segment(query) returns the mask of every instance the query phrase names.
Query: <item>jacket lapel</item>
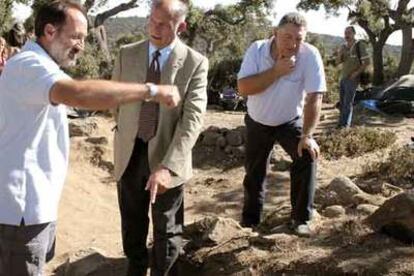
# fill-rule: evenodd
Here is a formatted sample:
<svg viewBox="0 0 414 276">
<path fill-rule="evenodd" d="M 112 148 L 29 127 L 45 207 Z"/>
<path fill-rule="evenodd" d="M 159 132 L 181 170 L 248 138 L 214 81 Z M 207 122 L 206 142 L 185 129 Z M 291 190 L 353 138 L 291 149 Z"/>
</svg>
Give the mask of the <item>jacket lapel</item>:
<svg viewBox="0 0 414 276">
<path fill-rule="evenodd" d="M 134 56 L 135 59 L 133 63 L 136 66 L 129 72 L 135 73 L 136 81 L 140 83 L 144 83 L 146 80 L 147 71 L 149 62 L 149 58 L 148 54 L 149 48 L 149 41 L 147 41 L 141 45 L 143 46 L 138 48 L 136 53 Z"/>
<path fill-rule="evenodd" d="M 173 84 L 178 70 L 183 66 L 186 53 L 186 49 L 183 44 L 180 40 L 177 40 L 177 42 L 161 72 L 161 84 Z"/>
</svg>

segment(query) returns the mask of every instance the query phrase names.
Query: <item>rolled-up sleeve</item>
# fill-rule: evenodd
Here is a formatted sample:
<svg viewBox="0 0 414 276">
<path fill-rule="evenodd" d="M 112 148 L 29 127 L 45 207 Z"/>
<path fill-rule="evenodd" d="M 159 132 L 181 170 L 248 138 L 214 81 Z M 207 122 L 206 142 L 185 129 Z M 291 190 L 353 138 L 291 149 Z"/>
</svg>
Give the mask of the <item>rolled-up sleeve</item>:
<svg viewBox="0 0 414 276">
<path fill-rule="evenodd" d="M 242 62 L 240 70 L 238 74 L 238 79 L 242 79 L 259 73 L 259 66 L 257 61 L 258 51 L 258 44 L 255 42 L 250 46 L 246 52 Z"/>
</svg>

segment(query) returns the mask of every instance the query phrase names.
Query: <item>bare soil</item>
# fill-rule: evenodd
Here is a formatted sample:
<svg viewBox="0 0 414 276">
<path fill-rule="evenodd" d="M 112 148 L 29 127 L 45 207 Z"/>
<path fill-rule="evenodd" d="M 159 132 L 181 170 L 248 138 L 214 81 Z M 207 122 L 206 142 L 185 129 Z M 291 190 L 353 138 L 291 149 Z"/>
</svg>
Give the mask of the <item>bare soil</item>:
<svg viewBox="0 0 414 276">
<path fill-rule="evenodd" d="M 363 217 L 348 210 L 346 215 L 338 219 L 330 219 L 321 216 L 316 227 L 317 236 L 308 239 L 284 234 L 273 239 L 271 244 L 260 238 L 254 241 L 242 239 L 232 241 L 224 245 L 210 248 L 206 251 L 195 250 L 191 252 L 193 258 L 205 263 L 188 262 L 184 275 L 193 275 L 197 273 L 203 275 L 414 275 L 414 248 L 367 229 L 361 222 Z M 98 127 L 89 133 L 89 137 L 103 137 L 107 139 L 93 139 L 87 142 L 85 136 L 71 138 L 70 168 L 60 205 L 58 227 L 56 256 L 47 268 L 47 275 L 67 275 L 63 272 L 68 270 L 68 259 L 76 258 L 90 267 L 98 262 L 104 263 L 103 267 L 88 275 L 123 275 L 125 260 L 123 256 L 120 229 L 120 222 L 115 182 L 111 175 L 112 165 L 112 119 L 100 116 L 87 119 L 94 121 Z M 213 215 L 239 220 L 242 206 L 243 192 L 242 182 L 244 174 L 242 158 L 230 158 L 210 148 L 202 147 L 199 142 L 194 151 L 194 178 L 186 184 L 185 201 L 185 222 L 189 224 L 206 216 Z M 354 178 L 360 174 L 364 165 L 370 162 L 378 161 L 386 156 L 388 148 L 356 158 L 342 158 L 332 161 L 321 158 L 318 169 L 318 187 L 325 187 L 334 177 L 342 175 Z M 357 109 L 355 116 L 355 124 L 384 129 L 390 129 L 398 135 L 397 145 L 406 145 L 414 134 L 414 119 L 377 115 Z M 289 207 L 289 172 L 271 170 L 269 174 L 265 210 L 265 216 L 271 214 L 277 210 L 286 211 Z M 243 125 L 244 113 L 209 110 L 205 120 L 205 130 L 210 126 L 233 129 Z M 331 105 L 325 105 L 323 109 L 323 119 L 318 128 L 318 133 L 335 127 L 338 113 Z M 275 145 L 275 159 L 290 159 L 279 147 Z M 99 253 L 98 259 L 87 255 L 89 251 Z M 270 234 L 265 231 L 259 235 Z"/>
</svg>

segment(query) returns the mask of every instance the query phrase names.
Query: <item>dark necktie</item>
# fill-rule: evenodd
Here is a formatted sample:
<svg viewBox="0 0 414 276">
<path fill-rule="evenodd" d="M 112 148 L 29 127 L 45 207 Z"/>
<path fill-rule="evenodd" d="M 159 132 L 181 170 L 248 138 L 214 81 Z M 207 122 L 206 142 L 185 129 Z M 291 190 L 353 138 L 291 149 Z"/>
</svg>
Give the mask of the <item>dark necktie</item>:
<svg viewBox="0 0 414 276">
<path fill-rule="evenodd" d="M 146 142 L 155 136 L 157 128 L 158 123 L 159 111 L 159 104 L 150 100 L 149 102 L 143 102 L 141 108 L 139 119 L 139 127 L 137 137 Z M 146 83 L 160 84 L 161 74 L 160 67 L 159 58 L 161 54 L 159 50 L 158 50 L 153 53 L 153 57 L 149 67 L 147 71 Z"/>
</svg>

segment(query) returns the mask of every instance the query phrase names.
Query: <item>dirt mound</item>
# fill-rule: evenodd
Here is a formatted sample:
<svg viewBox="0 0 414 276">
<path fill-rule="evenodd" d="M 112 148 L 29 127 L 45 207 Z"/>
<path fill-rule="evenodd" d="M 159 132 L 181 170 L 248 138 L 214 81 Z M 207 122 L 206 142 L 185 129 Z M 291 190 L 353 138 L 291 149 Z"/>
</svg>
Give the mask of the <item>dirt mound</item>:
<svg viewBox="0 0 414 276">
<path fill-rule="evenodd" d="M 194 178 L 185 184 L 185 224 L 189 226 L 198 221 L 211 221 L 205 230 L 192 232 L 186 226 L 187 240 L 186 250 L 181 259 L 183 266 L 182 275 L 375 275 L 414 275 L 414 250 L 412 246 L 403 244 L 383 234 L 377 233 L 365 224 L 365 218 L 377 210 L 379 203 L 371 200 L 378 198 L 385 200 L 405 191 L 406 185 L 398 187 L 374 174 L 368 179 L 357 178 L 363 171 L 363 166 L 388 156 L 388 148 L 356 157 L 341 157 L 335 160 L 320 159 L 318 173 L 318 190 L 315 207 L 320 215 L 313 226 L 316 235 L 308 239 L 295 236 L 288 232 L 274 233 L 273 229 L 289 220 L 290 211 L 289 158 L 277 144 L 274 148 L 267 183 L 263 223 L 254 231 L 238 227 L 243 200 L 243 155 L 241 151 L 244 145 L 243 130 L 243 113 L 208 111 L 205 120 L 206 131 L 218 132 L 215 143 L 199 140 L 193 153 L 195 167 Z M 116 183 L 111 175 L 112 155 L 113 119 L 98 117 L 73 120 L 77 122 L 77 127 L 72 127 L 70 167 L 59 211 L 56 258 L 48 266 L 45 275 L 60 275 L 71 270 L 78 276 L 82 276 L 77 267 L 85 267 L 89 276 L 115 276 L 124 275 L 125 261 L 122 250 Z M 355 115 L 357 124 L 393 131 L 397 137 L 396 145 L 401 147 L 408 142 L 414 131 L 414 119 L 401 119 L 385 118 L 367 113 L 359 114 L 356 108 Z M 359 188 L 352 200 L 358 195 L 365 195 L 349 204 L 338 203 L 336 195 L 330 197 L 332 180 L 341 175 L 346 177 Z M 325 106 L 323 110 L 325 120 L 318 126 L 318 133 L 328 131 L 336 125 L 338 112 L 330 106 Z M 331 216 L 326 213 L 332 210 L 338 212 Z M 226 151 L 227 145 L 236 150 Z"/>
</svg>

